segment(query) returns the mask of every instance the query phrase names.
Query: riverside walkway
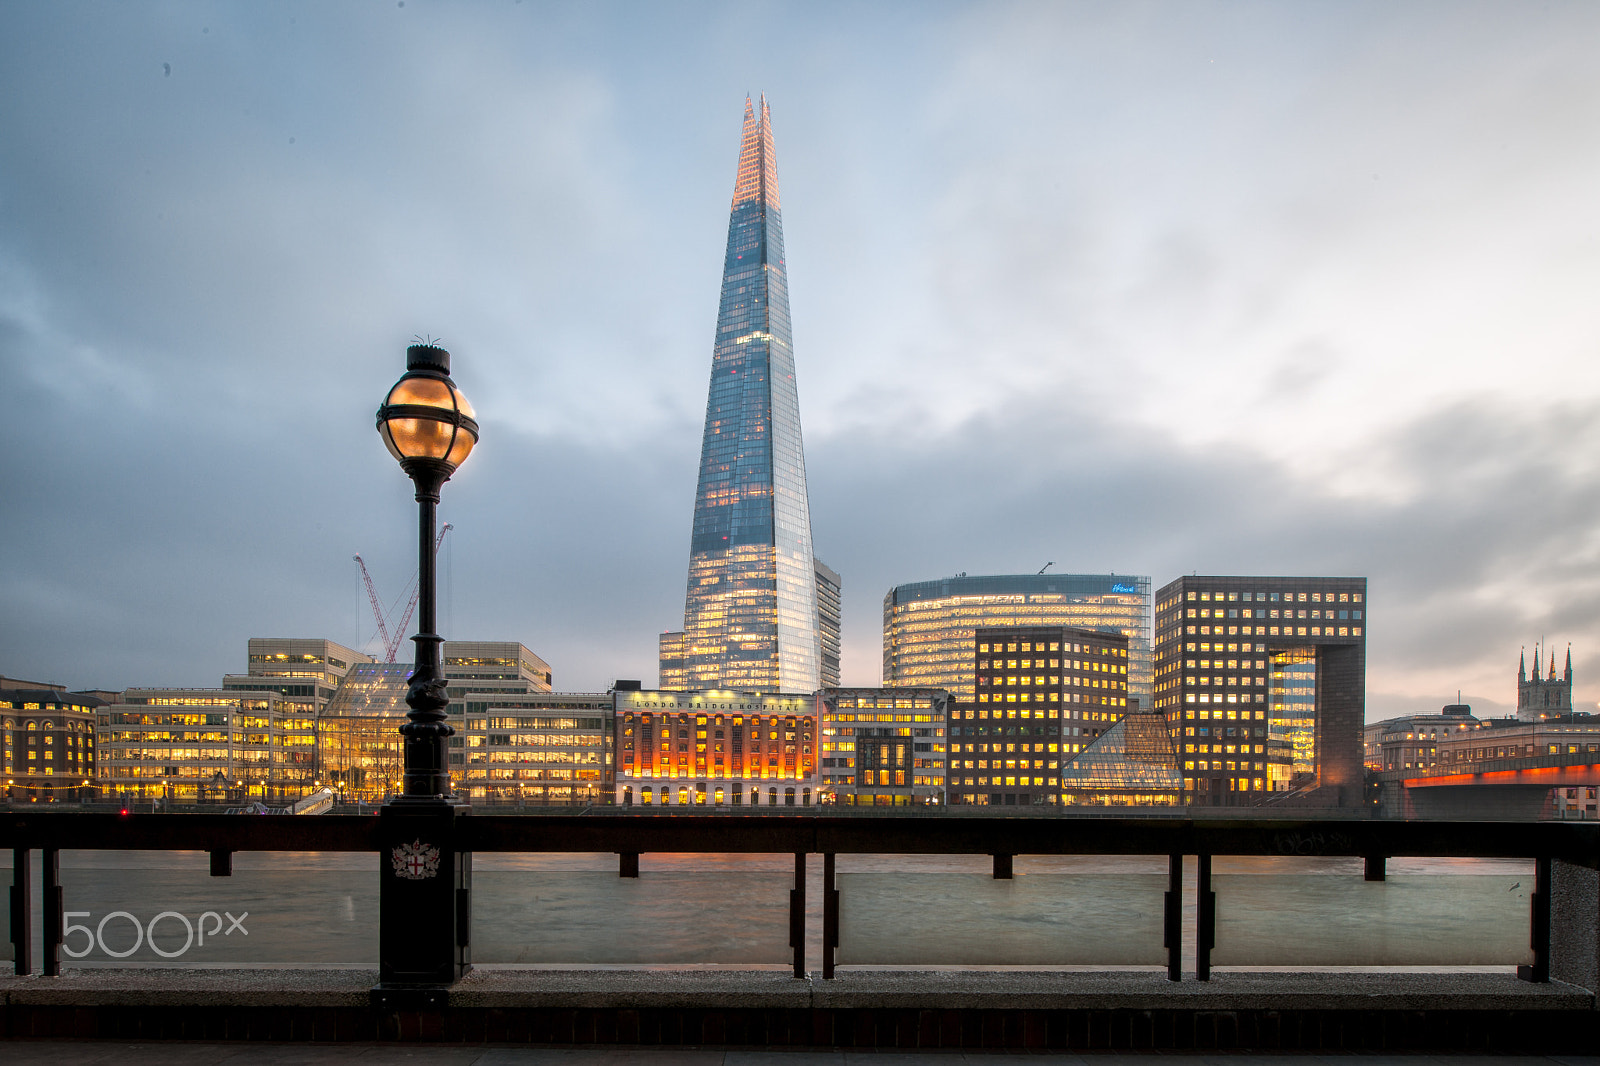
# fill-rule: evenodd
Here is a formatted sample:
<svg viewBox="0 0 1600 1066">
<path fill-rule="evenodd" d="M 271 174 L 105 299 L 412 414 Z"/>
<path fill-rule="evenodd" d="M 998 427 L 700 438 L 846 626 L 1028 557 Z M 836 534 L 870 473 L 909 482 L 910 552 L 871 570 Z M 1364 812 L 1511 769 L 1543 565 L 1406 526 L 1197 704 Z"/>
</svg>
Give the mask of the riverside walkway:
<svg viewBox="0 0 1600 1066">
<path fill-rule="evenodd" d="M 430 868 L 410 838 L 390 841 L 374 818 L 262 819 L 167 815 L 132 818 L 27 813 L 0 820 L 0 846 L 13 848 L 12 956 L 18 973 L 0 982 L 1 1062 L 34 1040 L 276 1044 L 590 1048 L 798 1052 L 1069 1053 L 1104 1051 L 1587 1054 L 1600 1048 L 1600 826 L 1592 824 L 1162 819 L 723 817 L 462 817 L 442 842 L 464 871 L 441 911 L 364 906 L 382 875 L 426 877 Z M 429 985 L 384 980 L 378 941 L 437 919 L 465 966 L 457 979 Z M 328 895 L 327 904 L 272 921 L 273 880 L 234 853 L 367 853 L 363 872 L 324 868 L 295 877 L 296 893 Z M 70 851 L 167 853 L 171 869 L 145 882 L 63 864 Z M 612 855 L 610 869 L 470 871 L 471 854 Z M 850 871 L 852 856 L 960 856 L 973 870 Z M 1516 861 L 1497 873 L 1405 873 L 1405 856 L 1444 862 Z M 1039 859 L 1118 855 L 1139 871 L 1053 868 Z M 664 853 L 703 871 L 653 871 L 647 856 Z M 776 863 L 746 871 L 725 858 L 770 855 Z M 213 908 L 171 902 L 190 890 L 207 892 Z M 604 900 L 605 923 L 593 922 L 591 899 Z M 1339 869 L 1307 876 L 1305 862 Z M 1223 861 L 1261 864 L 1249 874 Z"/>
</svg>

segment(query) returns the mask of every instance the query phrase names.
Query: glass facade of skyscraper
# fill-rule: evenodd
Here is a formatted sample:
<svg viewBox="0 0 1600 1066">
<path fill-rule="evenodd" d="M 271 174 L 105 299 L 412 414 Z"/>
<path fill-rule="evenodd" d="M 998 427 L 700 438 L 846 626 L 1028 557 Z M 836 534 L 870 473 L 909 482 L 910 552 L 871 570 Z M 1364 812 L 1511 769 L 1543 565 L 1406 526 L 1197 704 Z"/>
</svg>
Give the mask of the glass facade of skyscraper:
<svg viewBox="0 0 1600 1066">
<path fill-rule="evenodd" d="M 818 614 L 804 458 L 791 334 L 779 192 L 769 113 L 764 97 L 758 109 L 747 102 L 735 192 L 732 204 L 695 506 L 679 672 L 670 678 L 688 688 L 812 692 L 820 684 Z M 661 647 L 679 654 L 676 633 Z"/>
<path fill-rule="evenodd" d="M 1020 626 L 1065 626 L 1117 634 L 1128 637 L 1129 664 L 1127 697 L 1139 699 L 1141 707 L 1150 707 L 1151 658 L 1150 654 L 1151 598 L 1149 576 L 1057 574 L 962 576 L 896 586 L 886 595 L 883 607 L 883 684 L 893 686 L 928 686 L 948 689 L 961 700 L 972 700 L 975 691 L 974 636 L 979 627 Z"/>
</svg>

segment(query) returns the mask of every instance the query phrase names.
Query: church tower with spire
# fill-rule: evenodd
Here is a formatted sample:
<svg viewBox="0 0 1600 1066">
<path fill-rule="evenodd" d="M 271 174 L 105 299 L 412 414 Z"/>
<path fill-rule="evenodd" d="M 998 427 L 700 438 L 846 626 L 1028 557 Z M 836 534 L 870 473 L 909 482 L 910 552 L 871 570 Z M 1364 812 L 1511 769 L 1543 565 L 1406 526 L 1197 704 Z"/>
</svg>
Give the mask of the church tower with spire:
<svg viewBox="0 0 1600 1066">
<path fill-rule="evenodd" d="M 1561 676 L 1557 676 L 1554 652 L 1544 652 L 1548 659 L 1548 673 L 1541 677 L 1541 647 L 1536 643 L 1532 674 L 1527 673 L 1525 652 L 1519 656 L 1517 718 L 1532 721 L 1571 714 L 1573 710 L 1572 695 L 1572 670 L 1570 644 L 1567 649 L 1564 671 Z"/>
<path fill-rule="evenodd" d="M 778 180 L 769 110 L 764 95 L 756 106 L 747 97 L 736 182 L 732 200 L 693 521 L 683 630 L 660 636 L 660 684 L 663 689 L 727 689 L 810 694 L 823 679 L 817 586 L 819 570 L 814 560 L 793 348 Z"/>
</svg>

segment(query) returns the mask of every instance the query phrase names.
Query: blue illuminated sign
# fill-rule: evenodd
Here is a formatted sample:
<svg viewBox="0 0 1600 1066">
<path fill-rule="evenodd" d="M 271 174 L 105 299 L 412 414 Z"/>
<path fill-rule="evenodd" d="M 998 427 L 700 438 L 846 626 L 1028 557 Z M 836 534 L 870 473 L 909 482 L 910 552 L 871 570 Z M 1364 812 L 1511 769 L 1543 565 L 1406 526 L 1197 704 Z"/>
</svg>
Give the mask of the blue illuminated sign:
<svg viewBox="0 0 1600 1066">
<path fill-rule="evenodd" d="M 1118 583 L 1114 583 L 1111 587 L 1111 593 L 1137 594 L 1137 590 L 1134 586 Z"/>
</svg>

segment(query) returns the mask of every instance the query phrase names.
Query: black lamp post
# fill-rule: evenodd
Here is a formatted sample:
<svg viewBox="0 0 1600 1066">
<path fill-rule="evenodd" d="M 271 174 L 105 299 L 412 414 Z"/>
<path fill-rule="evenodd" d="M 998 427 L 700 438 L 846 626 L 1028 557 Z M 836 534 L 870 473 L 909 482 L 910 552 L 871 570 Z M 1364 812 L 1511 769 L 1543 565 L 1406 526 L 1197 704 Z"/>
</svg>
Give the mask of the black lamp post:
<svg viewBox="0 0 1600 1066">
<path fill-rule="evenodd" d="M 409 722 L 402 726 L 404 777 L 399 803 L 437 803 L 452 797 L 446 760 L 446 740 L 454 732 L 446 722 L 448 699 L 440 658 L 442 639 L 436 632 L 436 512 L 440 490 L 477 443 L 480 434 L 472 408 L 450 378 L 450 354 L 432 344 L 418 344 L 407 349 L 407 372 L 391 389 L 377 412 L 377 427 L 387 447 L 414 483 L 419 510 L 418 633 L 414 636 L 415 662 L 407 696 Z"/>
<path fill-rule="evenodd" d="M 457 818 L 470 812 L 452 794 L 447 763 L 447 741 L 454 731 L 447 722 L 448 693 L 441 662 L 442 637 L 436 633 L 436 510 L 441 488 L 476 445 L 480 433 L 471 407 L 449 376 L 450 354 L 432 343 L 407 348 L 407 373 L 390 389 L 377 413 L 377 427 L 387 447 L 414 483 L 419 510 L 419 587 L 415 661 L 407 692 L 408 720 L 402 727 L 403 783 L 382 810 L 383 853 L 380 857 L 380 984 L 372 993 L 380 1007 L 417 1007 L 442 1004 L 443 990 L 470 970 L 470 853 L 458 848 Z"/>
</svg>

